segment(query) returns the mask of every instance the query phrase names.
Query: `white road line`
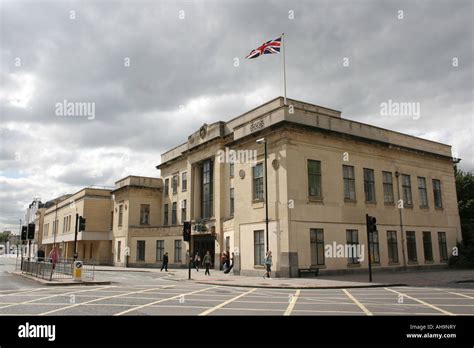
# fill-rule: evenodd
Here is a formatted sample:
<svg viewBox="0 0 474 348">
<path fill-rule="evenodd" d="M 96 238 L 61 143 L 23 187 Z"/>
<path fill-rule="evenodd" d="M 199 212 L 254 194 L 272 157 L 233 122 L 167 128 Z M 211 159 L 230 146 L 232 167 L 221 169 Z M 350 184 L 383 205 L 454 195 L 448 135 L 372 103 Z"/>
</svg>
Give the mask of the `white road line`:
<svg viewBox="0 0 474 348">
<path fill-rule="evenodd" d="M 96 288 L 86 289 L 78 291 L 67 292 L 67 293 L 56 294 L 40 298 L 34 299 L 31 300 L 13 304 L 0 307 L 0 309 L 2 309 L 14 306 L 32 303 L 33 302 L 51 298 L 61 296 L 65 296 L 78 293 L 84 292 L 97 290 L 102 289 L 104 289 L 111 286 L 107 286 L 107 287 Z"/>
<path fill-rule="evenodd" d="M 293 310 L 300 294 L 301 290 L 299 288 L 292 297 L 290 302 L 284 314 L 284 316 L 289 316 Z"/>
<path fill-rule="evenodd" d="M 369 316 L 373 316 L 373 313 L 372 313 L 361 303 L 352 295 L 346 289 L 342 289 L 343 292 L 362 310 L 363 310 L 365 314 Z"/>
<path fill-rule="evenodd" d="M 212 289 L 217 288 L 220 286 L 213 286 L 211 287 L 198 290 L 187 293 L 177 295 L 169 298 L 163 299 L 158 300 L 144 305 L 137 306 L 131 309 L 118 313 L 114 314 L 114 316 L 119 316 L 133 311 L 147 307 L 152 305 L 171 300 L 179 298 L 183 296 L 185 296 L 193 294 Z"/>
<path fill-rule="evenodd" d="M 218 309 L 223 307 L 228 304 L 256 290 L 257 289 L 253 288 L 248 291 L 237 296 L 222 303 L 203 312 L 198 315 L 201 316 L 205 316 L 213 312 Z"/>
<path fill-rule="evenodd" d="M 457 315 L 450 312 L 435 306 L 422 300 L 416 298 L 406 294 L 388 288 L 384 288 L 385 290 L 390 291 L 397 294 L 408 298 L 418 302 L 426 306 L 436 310 L 443 313 L 443 314 L 452 316 Z"/>
<path fill-rule="evenodd" d="M 23 295 L 24 294 L 38 291 L 48 289 L 46 288 L 35 288 L 37 289 L 33 289 L 21 291 L 8 294 L 0 294 L 0 296 L 4 297 L 7 296 Z M 8 291 L 16 291 L 14 290 L 5 290 Z"/>
<path fill-rule="evenodd" d="M 474 299 L 474 297 L 467 295 L 455 292 L 453 292 L 445 290 L 439 289 L 441 291 L 452 294 L 456 295 L 470 299 Z"/>
<path fill-rule="evenodd" d="M 108 299 L 115 298 L 119 297 L 136 293 L 140 293 L 149 291 L 158 290 L 165 288 L 174 287 L 174 285 L 170 285 L 168 286 L 157 288 L 153 288 L 136 291 L 123 293 L 123 294 L 114 295 L 102 297 L 80 303 L 75 304 L 57 309 L 46 312 L 39 314 L 41 316 L 49 314 L 68 309 L 95 302 Z"/>
</svg>

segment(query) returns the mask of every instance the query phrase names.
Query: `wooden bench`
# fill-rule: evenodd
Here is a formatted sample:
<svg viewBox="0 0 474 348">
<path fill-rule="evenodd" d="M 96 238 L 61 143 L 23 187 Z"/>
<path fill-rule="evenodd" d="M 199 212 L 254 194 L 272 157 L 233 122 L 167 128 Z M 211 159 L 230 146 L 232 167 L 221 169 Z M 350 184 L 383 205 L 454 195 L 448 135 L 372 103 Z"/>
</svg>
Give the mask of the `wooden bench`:
<svg viewBox="0 0 474 348">
<path fill-rule="evenodd" d="M 301 278 L 302 274 L 315 274 L 313 275 L 318 276 L 319 272 L 319 268 L 306 268 L 302 269 L 298 269 L 298 277 Z"/>
</svg>

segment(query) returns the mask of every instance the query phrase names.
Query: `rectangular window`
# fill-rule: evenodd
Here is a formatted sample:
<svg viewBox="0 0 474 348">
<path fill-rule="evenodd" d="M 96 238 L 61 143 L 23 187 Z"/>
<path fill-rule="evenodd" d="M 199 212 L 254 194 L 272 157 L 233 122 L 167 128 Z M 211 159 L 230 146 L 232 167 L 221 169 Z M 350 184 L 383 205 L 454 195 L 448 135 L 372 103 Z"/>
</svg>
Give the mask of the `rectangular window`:
<svg viewBox="0 0 474 348">
<path fill-rule="evenodd" d="M 182 175 L 182 192 L 186 191 L 187 189 L 187 172 L 183 172 Z"/>
<path fill-rule="evenodd" d="M 325 265 L 324 244 L 324 234 L 323 229 L 310 229 L 310 236 L 311 258 L 311 266 L 318 265 Z"/>
<path fill-rule="evenodd" d="M 141 204 L 140 207 L 140 225 L 149 225 L 150 206 L 149 204 Z"/>
<path fill-rule="evenodd" d="M 370 243 L 370 254 L 371 262 L 374 263 L 380 263 L 379 243 L 378 232 L 379 231 L 374 231 L 369 233 Z"/>
<path fill-rule="evenodd" d="M 227 236 L 225 239 L 225 249 L 228 253 L 230 250 L 230 236 Z"/>
<path fill-rule="evenodd" d="M 174 225 L 178 224 L 177 223 L 177 202 L 173 202 L 172 205 L 172 220 L 171 224 Z"/>
<path fill-rule="evenodd" d="M 229 173 L 230 177 L 234 177 L 235 164 L 232 162 L 231 161 L 229 168 Z"/>
<path fill-rule="evenodd" d="M 308 191 L 309 197 L 314 198 L 322 198 L 321 179 L 321 162 L 316 160 L 308 160 L 307 163 L 308 185 Z"/>
<path fill-rule="evenodd" d="M 143 240 L 138 240 L 137 243 L 137 250 L 136 261 L 144 261 L 145 259 L 145 241 Z"/>
<path fill-rule="evenodd" d="M 440 252 L 440 261 L 448 261 L 448 253 L 447 248 L 446 233 L 444 232 L 438 232 L 439 254 Z"/>
<path fill-rule="evenodd" d="M 156 243 L 156 261 L 163 261 L 164 249 L 164 240 L 157 240 Z"/>
<path fill-rule="evenodd" d="M 187 201 L 185 200 L 184 199 L 181 203 L 181 221 L 183 224 L 186 220 L 186 219 L 187 211 L 186 213 L 187 207 Z"/>
<path fill-rule="evenodd" d="M 442 200 L 441 188 L 441 184 L 440 180 L 434 179 L 432 181 L 433 186 L 433 190 L 434 198 L 435 208 L 441 208 L 443 207 Z"/>
<path fill-rule="evenodd" d="M 230 216 L 234 216 L 234 188 L 231 188 L 230 191 Z"/>
<path fill-rule="evenodd" d="M 254 231 L 254 265 L 263 265 L 264 263 L 265 251 L 264 236 L 264 231 L 262 230 L 257 230 L 259 231 Z"/>
<path fill-rule="evenodd" d="M 123 222 L 123 204 L 120 204 L 119 207 L 119 213 L 118 226 L 121 227 Z"/>
<path fill-rule="evenodd" d="M 423 232 L 423 243 L 424 257 L 425 261 L 433 261 L 432 242 L 431 236 L 431 232 Z"/>
<path fill-rule="evenodd" d="M 343 165 L 343 170 L 344 192 L 344 199 L 349 200 L 356 200 L 355 183 L 354 168 L 353 166 Z"/>
<path fill-rule="evenodd" d="M 165 226 L 169 224 L 169 206 L 170 205 L 166 204 L 164 206 L 164 218 L 163 223 Z"/>
<path fill-rule="evenodd" d="M 169 193 L 169 179 L 167 179 L 169 178 L 165 179 L 164 188 L 164 195 L 168 195 Z"/>
<path fill-rule="evenodd" d="M 49 228 L 49 224 L 44 224 L 43 227 L 43 234 L 45 237 L 48 236 Z"/>
<path fill-rule="evenodd" d="M 118 241 L 117 244 L 117 262 L 121 262 L 121 241 Z"/>
<path fill-rule="evenodd" d="M 93 257 L 93 243 L 91 243 L 90 246 L 90 253 L 89 258 L 92 259 Z"/>
<path fill-rule="evenodd" d="M 173 194 L 177 194 L 179 178 L 179 175 L 177 174 L 172 177 L 172 190 Z"/>
<path fill-rule="evenodd" d="M 410 175 L 406 175 L 402 174 L 402 184 L 403 200 L 403 204 L 406 205 L 410 206 L 413 204 L 412 200 L 411 181 Z"/>
<path fill-rule="evenodd" d="M 182 261 L 182 241 L 180 240 L 175 240 L 174 243 L 175 247 L 174 256 L 174 260 L 175 262 L 179 262 Z"/>
<path fill-rule="evenodd" d="M 413 231 L 408 231 L 406 232 L 407 238 L 407 247 L 408 261 L 412 262 L 416 262 L 417 260 L 416 240 L 415 232 Z"/>
<path fill-rule="evenodd" d="M 384 202 L 387 203 L 394 203 L 393 182 L 392 172 L 382 171 L 383 176 L 383 180 L 384 198 Z"/>
<path fill-rule="evenodd" d="M 397 263 L 399 262 L 398 255 L 398 249 L 397 236 L 396 231 L 387 231 L 388 254 L 389 263 Z"/>
<path fill-rule="evenodd" d="M 203 163 L 201 172 L 202 176 L 201 197 L 201 214 L 203 219 L 208 219 L 213 216 L 213 162 L 210 160 L 208 160 Z"/>
<path fill-rule="evenodd" d="M 114 229 L 113 228 L 113 217 L 114 219 L 113 211 L 111 211 L 110 218 L 110 230 Z"/>
<path fill-rule="evenodd" d="M 263 168 L 263 164 L 261 163 L 253 167 L 253 199 L 256 200 L 263 200 L 264 188 Z"/>
<path fill-rule="evenodd" d="M 66 215 L 63 219 L 63 227 L 62 232 L 63 234 L 66 233 L 67 229 L 67 217 Z"/>
<path fill-rule="evenodd" d="M 423 208 L 427 208 L 428 206 L 427 190 L 426 185 L 426 179 L 423 177 L 419 177 L 417 178 L 418 182 L 418 190 L 420 203 L 420 207 Z"/>
<path fill-rule="evenodd" d="M 350 255 L 348 255 L 348 263 L 351 264 L 359 264 L 359 255 L 357 254 L 359 247 L 358 248 L 359 243 L 358 238 L 358 231 L 356 230 L 346 230 L 346 234 L 347 244 L 349 247 Z"/>
<path fill-rule="evenodd" d="M 364 168 L 364 184 L 365 198 L 366 202 L 376 202 L 375 191 L 374 171 L 375 170 L 371 169 Z"/>
</svg>

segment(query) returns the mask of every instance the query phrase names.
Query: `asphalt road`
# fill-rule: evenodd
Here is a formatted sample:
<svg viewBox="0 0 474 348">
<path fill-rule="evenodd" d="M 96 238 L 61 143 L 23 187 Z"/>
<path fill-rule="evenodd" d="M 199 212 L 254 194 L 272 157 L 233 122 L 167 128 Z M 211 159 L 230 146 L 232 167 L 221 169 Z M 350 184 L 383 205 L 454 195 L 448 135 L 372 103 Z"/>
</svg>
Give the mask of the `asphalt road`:
<svg viewBox="0 0 474 348">
<path fill-rule="evenodd" d="M 110 271 L 100 272 L 101 279 L 113 281 L 111 285 L 97 286 L 42 286 L 33 281 L 6 273 L 14 268 L 12 262 L 0 259 L 0 315 L 50 315 L 54 316 L 73 315 L 260 315 L 437 315 L 474 315 L 474 289 L 462 288 L 403 287 L 360 289 L 272 289 L 233 287 L 208 285 L 185 281 L 173 281 L 166 277 L 164 273 L 132 272 L 116 272 Z"/>
</svg>

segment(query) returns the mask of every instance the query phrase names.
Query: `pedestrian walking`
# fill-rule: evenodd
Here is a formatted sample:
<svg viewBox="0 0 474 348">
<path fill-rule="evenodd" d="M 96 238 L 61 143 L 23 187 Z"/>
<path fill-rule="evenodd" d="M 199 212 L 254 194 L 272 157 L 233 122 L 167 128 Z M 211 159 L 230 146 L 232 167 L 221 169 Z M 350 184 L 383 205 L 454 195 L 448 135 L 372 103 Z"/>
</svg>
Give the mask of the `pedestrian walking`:
<svg viewBox="0 0 474 348">
<path fill-rule="evenodd" d="M 263 277 L 264 279 L 268 277 L 268 279 L 271 279 L 271 275 L 272 257 L 272 253 L 269 249 L 266 254 L 266 256 L 264 260 L 264 264 L 266 269 L 266 272 Z"/>
<path fill-rule="evenodd" d="M 222 254 L 221 259 L 222 264 L 224 273 L 226 272 L 229 267 L 229 257 L 226 251 L 225 250 Z"/>
<path fill-rule="evenodd" d="M 207 251 L 205 257 L 204 255 L 203 262 L 204 264 L 206 269 L 205 274 L 210 276 L 210 272 L 209 270 L 212 262 L 210 253 L 211 252 Z"/>
<path fill-rule="evenodd" d="M 168 260 L 169 262 L 168 252 L 165 252 L 164 256 L 163 254 L 163 263 L 160 271 L 162 271 L 164 268 L 167 273 L 168 271 Z"/>
<path fill-rule="evenodd" d="M 232 271 L 234 260 L 234 253 L 232 253 L 232 255 L 230 259 L 228 268 L 223 272 L 227 274 L 228 273 L 230 273 L 231 269 Z"/>
<path fill-rule="evenodd" d="M 197 273 L 199 270 L 199 268 L 201 260 L 200 256 L 198 252 L 196 252 L 194 259 L 194 265 L 196 269 Z"/>
<path fill-rule="evenodd" d="M 60 255 L 58 248 L 55 244 L 49 255 L 49 259 L 52 264 L 52 269 L 54 270 L 56 265 L 59 261 Z"/>
</svg>

